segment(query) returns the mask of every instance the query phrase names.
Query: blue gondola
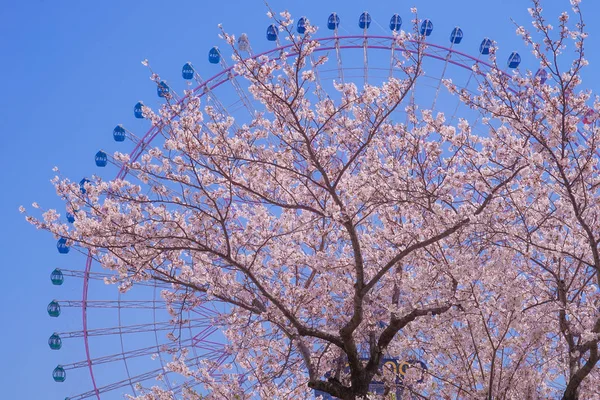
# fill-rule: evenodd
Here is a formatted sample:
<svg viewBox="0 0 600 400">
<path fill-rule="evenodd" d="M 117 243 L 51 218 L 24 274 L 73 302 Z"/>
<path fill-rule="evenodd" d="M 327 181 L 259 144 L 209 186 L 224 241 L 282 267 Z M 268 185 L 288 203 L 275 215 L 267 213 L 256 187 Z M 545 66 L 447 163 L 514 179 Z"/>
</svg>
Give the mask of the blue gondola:
<svg viewBox="0 0 600 400">
<path fill-rule="evenodd" d="M 479 50 L 480 54 L 484 55 L 488 55 L 490 53 L 490 49 L 493 43 L 492 42 L 489 38 L 484 38 L 481 43 L 480 46 Z"/>
<path fill-rule="evenodd" d="M 543 84 L 546 82 L 548 75 L 547 71 L 545 69 L 541 68 L 540 70 L 539 68 L 535 75 L 535 78 L 539 78 L 541 84 Z"/>
<path fill-rule="evenodd" d="M 213 64 L 218 64 L 220 61 L 220 57 L 221 59 L 220 53 L 217 47 L 216 46 L 212 48 L 211 48 L 209 52 L 208 57 L 209 62 Z"/>
<path fill-rule="evenodd" d="M 427 19 L 426 19 L 422 21 L 420 29 L 420 34 L 425 36 L 429 36 L 432 33 L 433 29 L 433 24 L 431 20 Z"/>
<path fill-rule="evenodd" d="M 113 132 L 113 136 L 114 140 L 118 142 L 122 142 L 125 140 L 126 134 L 125 130 L 124 129 L 121 125 L 117 125 L 114 129 Z"/>
<path fill-rule="evenodd" d="M 51 279 L 52 284 L 55 285 L 59 286 L 63 284 L 64 280 L 64 276 L 61 270 L 57 268 L 55 268 L 52 272 L 50 277 Z"/>
<path fill-rule="evenodd" d="M 79 186 L 80 184 L 80 190 L 82 194 L 85 194 L 86 192 L 85 185 L 86 183 L 90 183 L 90 180 L 86 179 L 88 178 L 84 178 L 80 181 Z"/>
<path fill-rule="evenodd" d="M 582 120 L 583 123 L 589 125 L 593 124 L 598 118 L 598 114 L 594 109 L 590 108 L 585 114 Z"/>
<path fill-rule="evenodd" d="M 455 44 L 459 44 L 461 41 L 463 37 L 463 33 L 461 29 L 459 27 L 455 27 L 452 32 L 450 36 L 450 39 L 451 43 Z"/>
<path fill-rule="evenodd" d="M 188 80 L 189 80 L 193 79 L 194 75 L 194 70 L 192 64 L 189 62 L 187 62 L 182 68 L 182 75 L 183 79 Z"/>
<path fill-rule="evenodd" d="M 55 318 L 59 316 L 60 316 L 61 310 L 60 305 L 55 299 L 48 304 L 47 309 L 48 315 Z"/>
<path fill-rule="evenodd" d="M 401 29 L 402 21 L 401 17 L 397 14 L 394 14 L 391 18 L 389 26 L 391 31 L 398 31 Z"/>
<path fill-rule="evenodd" d="M 97 152 L 95 156 L 95 162 L 98 167 L 104 167 L 107 165 L 108 159 L 107 154 L 101 150 Z"/>
<path fill-rule="evenodd" d="M 242 33 L 238 39 L 238 48 L 240 51 L 244 51 L 246 52 L 250 51 L 250 45 L 249 40 L 247 34 L 243 33 Z"/>
<path fill-rule="evenodd" d="M 70 213 L 71 212 L 66 212 L 66 218 L 69 223 L 73 223 L 75 222 L 75 218 L 74 214 Z"/>
<path fill-rule="evenodd" d="M 67 239 L 63 237 L 64 238 L 60 238 L 57 243 L 57 249 L 60 254 L 65 254 L 69 253 L 70 248 L 67 245 Z"/>
<path fill-rule="evenodd" d="M 306 30 L 306 21 L 305 17 L 302 17 L 298 20 L 297 25 L 297 32 L 300 34 L 304 34 Z"/>
<path fill-rule="evenodd" d="M 169 96 L 168 95 L 170 90 L 169 87 L 165 81 L 160 81 L 157 86 L 157 95 L 162 98 Z"/>
<path fill-rule="evenodd" d="M 372 20 L 370 14 L 367 12 L 363 12 L 360 16 L 358 26 L 359 24 L 359 28 L 364 29 L 368 29 L 370 26 Z"/>
<path fill-rule="evenodd" d="M 507 64 L 509 68 L 513 69 L 518 67 L 521 61 L 521 57 L 520 56 L 517 52 L 514 52 L 509 56 Z"/>
<path fill-rule="evenodd" d="M 275 41 L 277 40 L 278 32 L 277 27 L 273 24 L 267 28 L 266 35 L 266 37 L 268 41 Z"/>
<path fill-rule="evenodd" d="M 329 30 L 334 30 L 338 28 L 340 22 L 340 18 L 339 17 L 336 13 L 332 13 L 328 18 L 327 26 Z"/>
<path fill-rule="evenodd" d="M 48 341 L 49 347 L 53 350 L 57 350 L 61 349 L 62 345 L 62 341 L 60 337 L 57 333 L 55 333 L 51 335 Z"/>
<path fill-rule="evenodd" d="M 144 118 L 143 113 L 143 106 L 144 106 L 143 102 L 139 101 L 134 107 L 134 114 L 135 118 L 142 119 Z"/>
<path fill-rule="evenodd" d="M 52 374 L 54 381 L 58 382 L 60 383 L 65 381 L 66 377 L 66 372 L 63 367 L 59 365 L 53 370 L 53 374 Z"/>
</svg>

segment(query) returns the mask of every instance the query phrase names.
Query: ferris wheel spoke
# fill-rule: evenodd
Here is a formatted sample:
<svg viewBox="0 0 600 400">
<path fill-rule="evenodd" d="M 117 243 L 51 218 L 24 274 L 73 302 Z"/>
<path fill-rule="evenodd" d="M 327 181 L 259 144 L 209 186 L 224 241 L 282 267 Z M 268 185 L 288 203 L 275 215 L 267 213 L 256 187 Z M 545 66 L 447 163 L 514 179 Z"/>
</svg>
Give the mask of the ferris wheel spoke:
<svg viewBox="0 0 600 400">
<path fill-rule="evenodd" d="M 179 342 L 169 342 L 138 349 L 123 352 L 105 356 L 90 359 L 88 362 L 88 359 L 68 364 L 61 364 L 65 370 L 69 370 L 87 367 L 89 362 L 96 365 L 120 361 L 124 358 L 133 358 L 145 356 L 150 356 L 166 350 L 179 348 L 184 345 L 191 344 L 191 340 L 190 339 Z"/>
<path fill-rule="evenodd" d="M 217 308 L 211 308 L 205 305 L 206 303 L 205 304 L 201 304 L 197 306 L 190 310 L 190 312 L 198 315 L 204 318 L 214 318 L 220 314 L 216 309 Z M 213 301 L 212 300 L 210 304 L 214 307 L 220 303 Z"/>
<path fill-rule="evenodd" d="M 435 110 L 436 103 L 439 96 L 439 94 L 443 81 L 445 78 L 445 76 L 449 62 L 452 56 L 453 52 L 452 50 L 455 43 L 451 41 L 451 45 L 448 50 L 447 54 L 445 58 L 443 69 L 441 75 L 440 74 L 439 80 L 431 108 L 431 110 Z"/>
<path fill-rule="evenodd" d="M 135 161 L 139 158 L 139 154 L 137 153 L 133 156 L 132 156 L 129 162 L 125 163 L 114 162 L 115 165 L 121 168 L 121 171 L 127 171 L 127 174 L 135 177 L 148 183 L 152 183 L 165 188 L 165 194 L 174 197 L 179 197 L 181 194 L 170 187 L 165 187 L 162 183 L 172 181 L 173 178 L 163 175 L 140 170 L 140 164 Z M 218 100 L 214 104 L 219 104 L 220 115 L 231 116 L 231 115 Z M 193 182 L 198 179 L 190 171 L 186 176 L 190 178 L 190 182 Z M 200 124 L 205 131 L 208 131 L 209 129 L 204 121 L 200 122 Z M 235 131 L 239 130 L 239 126 L 235 121 L 232 126 Z M 170 133 L 167 133 L 163 138 L 168 139 L 172 137 Z M 156 203 L 164 200 L 156 197 L 153 199 Z M 210 93 L 211 89 L 207 87 L 206 93 Z"/>
<path fill-rule="evenodd" d="M 140 382 L 149 380 L 157 377 L 165 371 L 161 368 L 162 369 L 157 369 L 133 376 L 123 380 L 119 381 L 97 388 L 97 390 L 92 390 L 73 396 L 68 397 L 71 400 L 81 400 L 86 399 L 118 389 Z"/>
<path fill-rule="evenodd" d="M 196 350 L 195 358 L 214 362 L 214 366 L 208 371 L 213 373 L 215 369 L 223 363 L 224 363 L 227 358 L 231 356 L 231 354 L 224 350 L 222 344 L 220 347 L 208 346 L 193 346 L 192 348 Z"/>
<path fill-rule="evenodd" d="M 207 326 L 192 338 L 192 345 L 195 345 L 194 346 L 198 343 L 203 341 L 208 337 L 217 331 L 219 329 L 213 326 Z"/>
<path fill-rule="evenodd" d="M 332 13 L 329 18 L 328 23 L 328 29 L 333 30 L 334 36 L 334 45 L 336 53 L 337 64 L 338 72 L 338 78 L 343 85 L 344 81 L 343 65 L 342 61 L 341 54 L 340 42 L 338 34 L 338 28 L 340 20 L 336 13 Z"/>
<path fill-rule="evenodd" d="M 364 38 L 363 43 L 363 63 L 364 85 L 366 86 L 368 83 L 369 68 L 368 59 L 368 38 L 367 31 L 371 23 L 371 17 L 368 12 L 363 12 L 359 18 L 359 28 L 363 28 L 363 34 Z"/>
<path fill-rule="evenodd" d="M 455 121 L 458 113 L 459 107 L 460 109 L 461 103 L 459 102 L 457 102 L 457 104 L 455 108 L 449 121 L 451 123 Z M 475 74 L 472 70 L 471 73 L 470 73 L 466 83 L 463 87 L 468 87 Z"/>
<path fill-rule="evenodd" d="M 210 355 L 210 360 L 220 360 L 225 358 L 231 355 L 231 354 L 224 350 L 222 344 L 215 342 L 205 341 L 200 342 L 193 343 L 193 348 L 207 352 L 206 354 Z"/>
<path fill-rule="evenodd" d="M 155 344 L 158 349 L 162 349 L 160 342 L 159 335 L 159 331 L 155 330 L 154 329 L 153 333 Z M 172 383 L 169 377 L 169 374 L 165 374 L 164 381 L 168 389 L 172 389 Z M 132 377 L 131 376 L 128 359 L 123 358 L 123 360 L 128 377 Z M 124 352 L 125 351 L 124 338 L 121 331 L 119 332 L 120 338 L 121 351 Z M 157 310 L 153 308 L 153 320 L 154 324 L 160 323 L 157 317 Z M 153 292 L 153 301 L 156 302 L 158 293 L 158 286 L 155 286 Z M 166 366 L 164 362 L 163 357 L 158 358 L 161 368 L 164 370 Z M 121 309 L 119 309 L 119 324 L 121 323 L 122 317 Z M 131 385 L 132 390 L 135 392 L 137 390 Z M 188 323 L 188 325 L 190 333 L 192 330 Z M 181 339 L 178 343 L 182 343 Z"/>
<path fill-rule="evenodd" d="M 87 359 L 68 364 L 61 364 L 64 370 L 73 370 L 88 367 L 90 362 L 94 365 L 98 365 L 117 362 L 123 359 L 130 359 L 147 356 L 152 356 L 164 352 L 168 353 L 175 352 L 183 347 L 193 346 L 191 339 L 180 341 L 173 341 L 147 347 L 114 354 L 95 358 L 88 360 Z M 229 355 L 223 348 L 223 344 L 214 343 L 214 346 L 205 346 L 196 348 L 205 351 L 194 357 L 194 359 L 221 360 L 224 354 Z"/>
<path fill-rule="evenodd" d="M 113 136 L 114 140 L 120 142 L 125 140 L 126 139 L 136 144 L 140 143 L 142 139 L 139 137 L 132 131 L 128 129 L 123 127 L 123 125 L 119 124 L 114 128 L 113 132 Z"/>
<path fill-rule="evenodd" d="M 336 39 L 335 45 L 337 62 L 338 68 L 338 77 L 340 81 L 340 83 L 344 84 L 344 77 L 343 66 L 340 49 L 339 40 Z"/>
<path fill-rule="evenodd" d="M 104 282 L 109 281 L 113 278 L 118 277 L 117 283 L 121 280 L 116 273 L 111 273 L 90 271 L 87 275 L 87 279 Z M 156 280 L 144 280 L 140 281 L 137 281 L 135 285 L 154 287 L 165 289 L 172 289 L 172 285 L 173 284 Z M 86 275 L 85 271 L 81 270 L 74 270 L 58 268 L 56 269 L 61 272 L 64 277 L 71 277 L 79 279 L 85 279 Z M 63 283 L 56 283 L 55 284 L 59 285 Z M 97 257 L 93 259 L 97 261 Z"/>
<path fill-rule="evenodd" d="M 173 394 L 177 395 L 182 393 L 183 389 L 188 388 L 192 388 L 197 387 L 202 385 L 197 379 L 191 378 L 193 379 L 188 379 L 181 383 L 174 385 L 171 389 Z M 209 373 L 211 378 L 218 382 L 221 382 L 225 375 L 224 373 L 216 372 L 217 368 L 222 365 L 223 361 L 227 359 L 226 358 L 222 361 L 216 360 L 211 360 L 214 364 Z M 247 373 L 238 373 L 238 380 L 242 382 L 246 380 Z M 201 360 L 196 357 L 192 363 Z M 172 375 L 172 373 L 166 373 L 165 376 Z"/>
<path fill-rule="evenodd" d="M 394 74 L 394 70 L 396 66 L 399 61 L 396 56 L 396 43 L 393 41 L 390 46 L 390 59 L 389 74 L 389 78 L 393 78 Z"/>
<path fill-rule="evenodd" d="M 122 308 L 145 309 L 159 309 L 164 310 L 168 302 L 162 301 L 155 302 L 151 300 L 124 300 L 120 301 L 116 300 L 89 300 L 85 301 L 77 300 L 57 300 L 61 307 L 68 307 L 81 308 L 85 306 L 87 308 L 116 308 L 114 309 Z M 184 305 L 175 303 L 178 305 Z"/>
<path fill-rule="evenodd" d="M 86 331 L 88 337 L 124 334 L 133 334 L 137 333 L 150 332 L 154 330 L 159 331 L 167 331 L 180 328 L 178 326 L 173 324 L 169 321 L 141 324 L 127 325 L 122 326 L 88 329 L 87 331 L 79 330 L 81 331 L 58 332 L 57 334 L 63 339 L 79 338 L 83 337 Z M 189 327 L 195 329 L 206 328 L 207 326 L 211 326 L 211 321 L 205 320 L 190 320 L 190 322 L 182 326 L 184 328 Z"/>
<path fill-rule="evenodd" d="M 363 45 L 363 63 L 364 67 L 363 68 L 364 77 L 364 81 L 365 87 L 368 83 L 368 76 L 369 72 L 368 59 L 368 50 L 367 52 L 368 46 L 368 39 L 366 35 L 366 29 L 365 32 L 365 37 Z"/>
<path fill-rule="evenodd" d="M 217 369 L 220 366 L 227 360 L 227 358 L 231 356 L 231 354 L 227 352 L 222 352 L 219 354 L 215 354 L 214 360 L 210 360 L 215 362 L 209 370 L 209 373 L 214 374 Z"/>
<path fill-rule="evenodd" d="M 79 270 L 59 269 L 65 276 L 77 278 L 85 278 L 85 271 Z M 104 281 L 106 279 L 111 278 L 115 274 L 100 272 L 90 272 L 88 275 L 90 280 L 91 279 Z"/>
<path fill-rule="evenodd" d="M 194 69 L 194 79 L 198 86 L 204 86 L 203 94 L 207 96 L 207 102 L 212 106 L 220 113 L 226 115 L 230 115 L 228 111 L 222 102 L 219 98 L 211 88 L 210 85 L 206 85 L 206 81 L 204 81 L 198 72 Z M 236 129 L 240 128 L 235 120 L 233 125 Z M 189 62 L 185 65 L 192 65 Z"/>
<path fill-rule="evenodd" d="M 239 99 L 248 112 L 251 117 L 254 117 L 256 111 L 248 97 L 246 93 L 238 82 L 237 77 L 232 68 L 229 67 L 223 57 L 220 57 L 220 64 L 224 72 L 226 72 L 227 79 L 232 85 Z M 226 113 L 229 114 L 229 112 Z"/>
<path fill-rule="evenodd" d="M 492 45 L 492 41 L 488 38 L 484 38 L 480 45 L 477 57 L 470 59 L 460 52 L 458 55 L 458 62 L 462 63 L 465 65 L 472 65 L 469 76 L 466 82 L 463 86 L 467 91 L 470 86 L 471 81 L 474 79 L 478 85 L 480 84 L 479 77 L 485 77 L 485 71 L 490 71 L 494 66 L 480 59 L 484 55 L 489 54 L 489 50 Z M 458 103 L 454 111 L 451 121 L 452 122 L 456 119 L 456 115 L 460 107 L 460 103 Z M 477 69 L 476 73 L 475 67 Z"/>
<path fill-rule="evenodd" d="M 315 89 L 315 93 L 317 97 L 320 101 L 324 100 L 325 98 L 329 98 L 329 95 L 324 91 L 322 83 L 319 69 L 314 67 L 317 62 L 317 61 L 313 55 L 312 54 L 310 58 L 311 60 L 311 67 L 315 75 L 315 82 L 316 84 Z"/>
</svg>

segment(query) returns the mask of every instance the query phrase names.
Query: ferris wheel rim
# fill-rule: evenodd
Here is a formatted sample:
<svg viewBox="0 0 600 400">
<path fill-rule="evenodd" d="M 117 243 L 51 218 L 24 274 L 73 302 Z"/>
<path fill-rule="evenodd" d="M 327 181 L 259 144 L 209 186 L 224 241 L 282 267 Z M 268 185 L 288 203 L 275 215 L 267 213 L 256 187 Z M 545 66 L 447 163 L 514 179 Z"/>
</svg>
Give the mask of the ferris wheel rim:
<svg viewBox="0 0 600 400">
<path fill-rule="evenodd" d="M 332 47 L 317 47 L 314 51 L 315 53 L 339 49 L 363 49 L 409 51 L 415 51 L 396 45 L 396 36 L 374 35 L 357 35 L 331 36 L 312 39 L 320 43 L 331 41 L 338 43 Z M 506 76 L 510 76 L 510 74 L 494 65 L 483 60 L 479 57 L 475 57 L 451 47 L 439 45 L 428 41 L 423 38 L 422 40 L 408 40 L 408 42 L 419 45 L 424 44 L 428 47 L 447 52 L 447 57 L 441 57 L 424 51 L 423 56 L 450 63 L 466 70 L 473 70 L 473 65 L 480 65 L 491 70 L 498 71 Z M 93 257 L 90 251 L 88 252 L 85 271 L 83 276 L 84 288 L 82 300 L 83 334 L 84 344 L 86 351 L 86 358 L 93 386 L 93 389 L 87 392 L 85 398 L 95 396 L 100 400 L 100 393 L 104 393 L 104 388 L 98 388 L 94 376 L 92 359 L 90 355 L 87 321 L 87 295 Z M 203 97 L 212 90 L 240 75 L 233 71 L 234 65 L 224 68 L 216 74 L 203 81 L 188 93 L 177 100 L 176 106 L 193 96 Z M 161 126 L 152 125 L 136 144 L 131 152 L 132 156 L 129 162 L 135 162 L 160 132 Z M 263 56 L 281 52 L 292 47 L 293 43 L 279 45 L 273 48 L 243 59 L 244 60 L 257 59 Z M 124 179 L 129 172 L 128 163 L 124 163 L 114 179 Z M 455 54 L 474 62 L 470 65 L 452 60 L 448 57 Z M 390 46 L 378 45 L 367 43 L 368 39 L 390 41 Z M 340 45 L 339 42 L 347 40 L 362 40 L 366 42 L 348 45 Z M 131 385 L 134 377 L 128 376 L 128 381 Z M 287 55 L 293 57 L 299 53 L 295 52 Z M 169 121 L 177 117 L 175 114 Z M 478 74 L 484 74 L 480 70 Z"/>
<path fill-rule="evenodd" d="M 220 71 L 216 74 L 205 80 L 193 89 L 191 93 L 181 97 L 176 103 L 177 106 L 182 103 L 193 95 L 203 97 L 208 91 L 213 89 L 239 75 L 233 71 L 235 64 Z M 435 48 L 442 51 L 446 51 L 450 54 L 457 54 L 485 67 L 494 70 L 501 72 L 504 76 L 510 76 L 509 73 L 479 58 L 457 50 L 452 47 L 443 46 L 423 40 L 416 40 L 412 39 L 407 42 L 417 44 L 425 44 L 429 47 Z M 161 126 L 152 126 L 148 130 L 142 137 L 134 147 L 131 153 L 133 156 L 129 162 L 135 162 L 144 150 L 152 141 L 160 131 Z M 389 40 L 394 44 L 397 38 L 393 36 L 375 35 L 345 35 L 343 36 L 332 36 L 312 39 L 320 43 L 328 41 L 367 39 Z M 262 56 L 271 54 L 283 51 L 292 47 L 293 43 L 275 47 L 272 49 L 244 58 L 244 60 L 255 60 Z M 472 70 L 472 66 L 430 54 L 426 52 L 422 56 L 450 63 L 467 70 Z M 406 49 L 398 46 L 377 46 L 366 43 L 366 49 L 410 51 L 410 49 Z M 120 169 L 115 179 L 124 179 L 127 174 L 128 170 L 127 164 L 123 164 Z M 364 44 L 358 44 L 349 46 L 339 46 L 339 49 L 353 49 L 364 48 Z M 313 51 L 317 52 L 335 50 L 335 47 L 330 48 L 318 47 Z M 292 53 L 288 55 L 294 57 L 298 53 Z M 214 86 L 208 86 L 216 80 Z M 217 80 L 222 77 L 226 79 Z"/>
</svg>

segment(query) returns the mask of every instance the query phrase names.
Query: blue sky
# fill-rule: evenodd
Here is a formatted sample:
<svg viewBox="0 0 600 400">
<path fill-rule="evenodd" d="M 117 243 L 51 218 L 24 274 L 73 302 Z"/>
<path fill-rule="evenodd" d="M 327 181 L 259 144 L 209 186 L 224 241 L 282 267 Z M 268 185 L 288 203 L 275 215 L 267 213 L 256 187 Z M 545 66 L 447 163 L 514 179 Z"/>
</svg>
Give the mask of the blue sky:
<svg viewBox="0 0 600 400">
<path fill-rule="evenodd" d="M 141 135 L 147 128 L 146 122 L 133 119 L 132 106 L 140 99 L 151 105 L 158 104 L 155 89 L 140 61 L 147 58 L 162 77 L 181 86 L 181 65 L 191 60 L 204 78 L 219 72 L 219 67 L 207 63 L 206 56 L 211 46 L 219 44 L 217 23 L 234 33 L 248 32 L 255 52 L 272 47 L 263 37 L 269 22 L 263 0 L 213 1 L 95 1 L 3 0 L 0 30 L 0 73 L 4 95 L 0 99 L 0 125 L 2 132 L 0 160 L 0 183 L 4 193 L 0 198 L 0 250 L 3 255 L 2 322 L 0 330 L 0 385 L 3 399 L 59 399 L 76 392 L 70 384 L 82 388 L 90 387 L 86 380 L 57 384 L 52 381 L 51 372 L 55 365 L 85 358 L 83 348 L 71 347 L 54 353 L 48 348 L 47 339 L 53 331 L 78 329 L 80 313 L 69 310 L 56 320 L 47 316 L 45 307 L 52 298 L 79 298 L 81 289 L 76 281 L 67 282 L 64 287 L 52 287 L 48 276 L 55 267 L 75 269 L 83 268 L 83 258 L 76 255 L 60 256 L 50 235 L 35 231 L 17 211 L 19 205 L 29 206 L 35 200 L 46 208 L 61 207 L 49 182 L 53 175 L 52 166 L 59 166 L 64 175 L 77 179 L 96 172 L 93 157 L 98 149 L 116 150 L 111 131 L 118 122 Z M 486 35 L 498 41 L 502 59 L 515 49 L 521 52 L 525 68 L 532 58 L 515 37 L 511 18 L 528 25 L 526 0 L 466 0 L 451 2 L 445 0 L 377 1 L 335 0 L 331 1 L 315 0 L 297 1 L 273 0 L 269 3 L 277 12 L 287 8 L 296 17 L 307 15 L 313 23 L 323 26 L 330 11 L 340 14 L 342 29 L 358 34 L 357 20 L 362 11 L 368 10 L 377 23 L 386 27 L 392 13 L 399 13 L 407 22 L 410 6 L 418 6 L 420 17 L 432 19 L 436 26 L 431 41 L 446 45 L 451 28 L 459 24 L 466 35 L 459 50 L 475 55 L 481 39 Z M 582 4 L 591 36 L 587 46 L 591 66 L 584 75 L 584 82 L 591 90 L 597 90 L 599 82 L 592 72 L 600 63 L 600 26 L 593 17 L 600 15 L 600 3 L 588 0 Z M 549 17 L 568 7 L 568 0 L 546 0 Z M 372 34 L 386 34 L 374 25 Z M 116 171 L 104 172 L 108 178 Z"/>
</svg>

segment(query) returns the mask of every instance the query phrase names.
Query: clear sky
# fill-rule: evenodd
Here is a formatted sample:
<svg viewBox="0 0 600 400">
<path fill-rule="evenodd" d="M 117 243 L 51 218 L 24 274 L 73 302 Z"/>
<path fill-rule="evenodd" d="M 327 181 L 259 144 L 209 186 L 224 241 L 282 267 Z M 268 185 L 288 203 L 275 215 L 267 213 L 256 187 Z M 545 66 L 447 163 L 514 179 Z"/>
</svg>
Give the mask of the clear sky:
<svg viewBox="0 0 600 400">
<path fill-rule="evenodd" d="M 211 1 L 110 0 L 96 1 L 2 0 L 0 10 L 0 75 L 3 94 L 0 98 L 0 182 L 3 193 L 0 197 L 0 250 L 3 256 L 3 282 L 0 298 L 2 310 L 0 329 L 0 397 L 7 399 L 60 399 L 77 392 L 68 385 L 89 388 L 89 381 L 54 383 L 50 374 L 56 364 L 84 359 L 84 348 L 68 348 L 54 353 L 48 348 L 47 340 L 52 332 L 79 329 L 81 313 L 69 310 L 56 320 L 47 316 L 45 307 L 52 298 L 80 298 L 81 289 L 76 281 L 57 288 L 49 282 L 49 273 L 56 267 L 72 269 L 83 268 L 83 258 L 76 255 L 60 256 L 50 235 L 35 231 L 18 212 L 19 205 L 29 206 L 35 200 L 45 207 L 61 207 L 49 182 L 53 175 L 52 167 L 58 165 L 65 176 L 78 180 L 97 171 L 92 158 L 98 149 L 116 150 L 111 131 L 118 122 L 141 135 L 147 128 L 146 122 L 133 119 L 132 109 L 137 100 L 145 100 L 148 105 L 158 105 L 155 86 L 148 80 L 148 72 L 139 62 L 148 58 L 154 69 L 169 82 L 176 82 L 181 87 L 181 65 L 191 60 L 204 78 L 219 72 L 219 67 L 208 64 L 206 57 L 211 45 L 221 45 L 216 25 L 221 22 L 229 32 L 249 34 L 255 53 L 273 46 L 265 40 L 265 29 L 269 22 L 263 0 Z M 269 2 L 277 12 L 287 8 L 296 17 L 306 14 L 314 24 L 323 26 L 330 12 L 335 11 L 341 16 L 341 27 L 347 33 L 359 33 L 357 22 L 360 13 L 367 9 L 379 25 L 386 27 L 392 14 L 399 13 L 407 22 L 411 6 L 418 6 L 420 17 L 432 19 L 436 26 L 431 41 L 446 45 L 451 28 L 459 24 L 466 35 L 459 50 L 475 55 L 481 39 L 486 35 L 499 42 L 501 59 L 516 49 L 523 55 L 523 66 L 534 68 L 532 57 L 515 37 L 511 18 L 528 25 L 527 0 L 416 0 L 406 1 L 310 0 L 300 1 L 273 0 Z M 587 56 L 591 64 L 584 76 L 584 83 L 596 92 L 600 83 L 593 72 L 600 66 L 600 24 L 596 19 L 600 12 L 598 0 L 585 0 L 582 5 L 591 35 L 587 45 Z M 568 0 L 546 0 L 549 17 L 568 7 Z M 375 24 L 371 34 L 388 34 Z M 104 172 L 108 178 L 115 171 Z"/>
</svg>

